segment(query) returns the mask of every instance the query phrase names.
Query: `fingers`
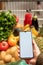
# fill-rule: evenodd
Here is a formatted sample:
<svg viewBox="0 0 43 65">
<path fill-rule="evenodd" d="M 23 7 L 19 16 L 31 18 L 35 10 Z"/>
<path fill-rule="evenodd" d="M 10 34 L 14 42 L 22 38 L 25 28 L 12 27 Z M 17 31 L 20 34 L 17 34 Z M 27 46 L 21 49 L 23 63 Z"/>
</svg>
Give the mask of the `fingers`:
<svg viewBox="0 0 43 65">
<path fill-rule="evenodd" d="M 36 62 L 35 57 L 33 60 L 32 58 L 29 62 L 30 64 L 35 65 Z"/>
<path fill-rule="evenodd" d="M 34 58 L 32 59 L 25 59 L 26 63 L 29 64 L 35 65 L 36 61 L 36 59 Z"/>
<path fill-rule="evenodd" d="M 20 56 L 20 50 L 18 50 L 18 56 Z"/>
<path fill-rule="evenodd" d="M 19 45 L 17 48 L 18 49 L 20 49 Z"/>
<path fill-rule="evenodd" d="M 18 45 L 18 55 L 20 58 L 20 47 Z M 27 63 L 29 64 L 29 60 L 31 59 L 25 59 L 23 58 L 26 62 Z"/>
<path fill-rule="evenodd" d="M 29 63 L 30 65 L 30 60 L 28 59 L 24 59 L 28 65 Z"/>
<path fill-rule="evenodd" d="M 27 63 L 30 64 L 34 65 L 38 56 L 40 53 L 40 51 L 34 39 L 33 40 L 33 48 L 34 58 L 32 59 L 23 59 L 26 60 Z M 18 55 L 20 58 L 20 47 L 18 45 Z"/>
<path fill-rule="evenodd" d="M 18 45 L 18 55 L 20 58 L 20 47 Z"/>
</svg>

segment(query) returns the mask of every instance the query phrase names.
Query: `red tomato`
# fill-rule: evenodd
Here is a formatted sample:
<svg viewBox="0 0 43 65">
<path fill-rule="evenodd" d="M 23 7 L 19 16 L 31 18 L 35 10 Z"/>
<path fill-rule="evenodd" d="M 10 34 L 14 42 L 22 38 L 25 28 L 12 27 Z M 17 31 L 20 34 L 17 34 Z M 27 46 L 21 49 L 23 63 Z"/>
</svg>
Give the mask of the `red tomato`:
<svg viewBox="0 0 43 65">
<path fill-rule="evenodd" d="M 9 46 L 7 42 L 6 41 L 2 41 L 0 44 L 0 50 L 3 51 L 7 50 Z"/>
</svg>

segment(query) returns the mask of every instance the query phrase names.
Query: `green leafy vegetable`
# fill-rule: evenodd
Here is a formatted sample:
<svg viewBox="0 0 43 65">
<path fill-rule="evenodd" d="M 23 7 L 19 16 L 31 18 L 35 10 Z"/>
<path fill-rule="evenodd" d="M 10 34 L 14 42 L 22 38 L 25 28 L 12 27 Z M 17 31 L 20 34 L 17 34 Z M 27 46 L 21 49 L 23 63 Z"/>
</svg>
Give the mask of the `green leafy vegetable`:
<svg viewBox="0 0 43 65">
<path fill-rule="evenodd" d="M 6 12 L 2 11 L 1 13 L 0 11 L 0 41 L 5 40 L 7 40 L 9 35 L 11 32 L 13 28 L 13 25 L 16 24 L 16 20 L 11 13 L 11 11 Z"/>
</svg>

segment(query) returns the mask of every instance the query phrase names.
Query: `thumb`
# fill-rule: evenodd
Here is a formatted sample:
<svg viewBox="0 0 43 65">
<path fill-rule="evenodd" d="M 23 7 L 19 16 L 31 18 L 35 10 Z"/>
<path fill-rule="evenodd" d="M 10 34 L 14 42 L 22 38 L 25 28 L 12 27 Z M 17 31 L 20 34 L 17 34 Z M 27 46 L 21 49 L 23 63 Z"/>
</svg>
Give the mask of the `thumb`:
<svg viewBox="0 0 43 65">
<path fill-rule="evenodd" d="M 31 59 L 29 62 L 30 64 L 35 65 L 36 61 L 35 59 Z"/>
</svg>

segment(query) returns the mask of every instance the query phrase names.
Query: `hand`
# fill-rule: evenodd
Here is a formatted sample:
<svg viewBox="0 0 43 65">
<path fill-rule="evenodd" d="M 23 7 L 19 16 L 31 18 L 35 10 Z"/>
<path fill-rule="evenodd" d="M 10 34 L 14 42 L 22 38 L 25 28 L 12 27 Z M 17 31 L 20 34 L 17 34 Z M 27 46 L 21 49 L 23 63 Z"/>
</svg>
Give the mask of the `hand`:
<svg viewBox="0 0 43 65">
<path fill-rule="evenodd" d="M 30 59 L 25 59 L 28 64 L 30 64 L 35 65 L 38 55 L 39 57 L 40 51 L 34 39 L 33 41 L 33 48 L 34 58 Z M 20 55 L 20 48 L 18 51 Z"/>
<path fill-rule="evenodd" d="M 29 60 L 29 62 L 30 64 L 35 65 L 38 55 L 39 57 L 40 51 L 34 39 L 33 41 L 33 48 L 34 58 Z"/>
</svg>

